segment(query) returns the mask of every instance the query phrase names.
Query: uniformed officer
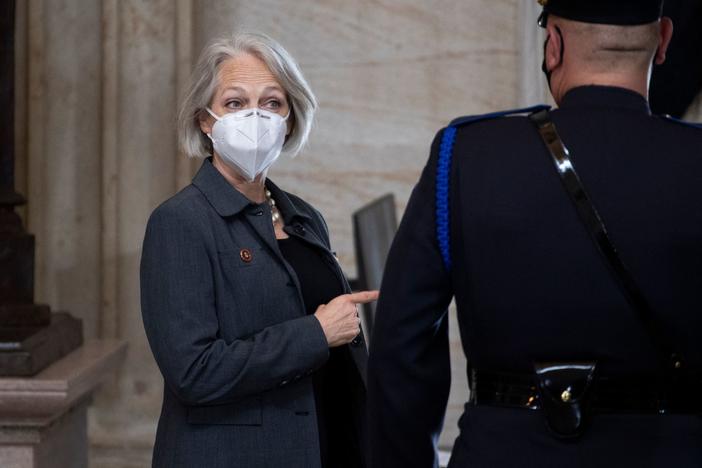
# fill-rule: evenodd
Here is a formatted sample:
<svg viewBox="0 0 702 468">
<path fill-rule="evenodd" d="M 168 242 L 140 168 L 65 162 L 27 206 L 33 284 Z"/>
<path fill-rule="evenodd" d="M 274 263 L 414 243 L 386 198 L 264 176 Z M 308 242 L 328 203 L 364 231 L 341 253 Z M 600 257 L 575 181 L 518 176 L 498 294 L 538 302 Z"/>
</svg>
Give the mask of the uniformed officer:
<svg viewBox="0 0 702 468">
<path fill-rule="evenodd" d="M 459 422 L 460 434 L 453 448 L 450 467 L 702 467 L 701 379 L 702 355 L 702 129 L 651 113 L 647 100 L 651 67 L 663 63 L 672 33 L 672 21 L 661 17 L 662 0 L 545 0 L 540 24 L 546 31 L 543 68 L 558 109 L 551 112 L 538 108 L 457 119 L 437 134 L 428 163 L 412 195 L 388 259 L 370 349 L 369 376 L 370 433 L 374 468 L 437 466 L 436 446 L 451 384 L 446 309 L 455 297 L 463 347 L 467 357 L 471 397 Z"/>
</svg>

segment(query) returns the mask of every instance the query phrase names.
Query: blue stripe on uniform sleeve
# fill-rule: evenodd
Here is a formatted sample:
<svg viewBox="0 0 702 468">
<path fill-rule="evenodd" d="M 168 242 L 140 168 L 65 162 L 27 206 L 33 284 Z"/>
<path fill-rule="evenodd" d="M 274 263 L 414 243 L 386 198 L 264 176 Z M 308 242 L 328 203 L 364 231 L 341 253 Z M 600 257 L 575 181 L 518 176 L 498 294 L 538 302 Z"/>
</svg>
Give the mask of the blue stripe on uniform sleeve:
<svg viewBox="0 0 702 468">
<path fill-rule="evenodd" d="M 450 226 L 450 201 L 449 197 L 450 185 L 450 178 L 453 148 L 455 140 L 457 127 L 481 121 L 504 117 L 509 115 L 531 113 L 551 108 L 546 105 L 538 105 L 521 109 L 492 113 L 488 114 L 463 117 L 453 120 L 444 131 L 441 141 L 438 158 L 435 189 L 436 201 L 436 235 L 439 248 L 443 261 L 447 270 L 451 269 Z"/>
<path fill-rule="evenodd" d="M 440 250 L 446 269 L 450 270 L 451 265 L 450 246 L 449 197 L 451 164 L 456 132 L 456 128 L 452 126 L 448 126 L 444 131 L 441 142 L 438 159 L 436 181 L 436 234 Z"/>
</svg>

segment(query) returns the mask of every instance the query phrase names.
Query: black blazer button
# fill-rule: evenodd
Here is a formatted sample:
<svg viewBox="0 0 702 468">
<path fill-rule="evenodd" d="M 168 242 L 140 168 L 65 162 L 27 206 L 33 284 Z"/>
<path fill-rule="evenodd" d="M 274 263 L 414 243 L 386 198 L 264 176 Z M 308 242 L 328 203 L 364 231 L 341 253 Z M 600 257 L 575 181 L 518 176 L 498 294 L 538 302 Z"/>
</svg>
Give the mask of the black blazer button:
<svg viewBox="0 0 702 468">
<path fill-rule="evenodd" d="M 351 341 L 352 346 L 356 347 L 362 344 L 363 341 L 360 335 L 359 335 Z"/>
<path fill-rule="evenodd" d="M 303 226 L 299 224 L 295 224 L 294 227 L 294 231 L 299 235 L 303 236 L 306 234 L 306 230 Z"/>
</svg>

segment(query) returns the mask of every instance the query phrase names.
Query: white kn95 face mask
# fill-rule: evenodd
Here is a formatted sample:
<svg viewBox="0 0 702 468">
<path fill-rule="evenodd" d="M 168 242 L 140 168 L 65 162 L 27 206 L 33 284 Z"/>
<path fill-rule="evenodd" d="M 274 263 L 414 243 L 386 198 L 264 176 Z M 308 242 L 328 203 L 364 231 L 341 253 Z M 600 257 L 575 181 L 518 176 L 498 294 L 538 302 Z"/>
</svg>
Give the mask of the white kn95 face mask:
<svg viewBox="0 0 702 468">
<path fill-rule="evenodd" d="M 284 117 L 278 114 L 258 108 L 248 109 L 226 114 L 221 117 L 216 115 L 209 107 L 205 109 L 216 121 L 209 136 L 213 143 L 213 147 L 226 163 L 236 170 L 249 181 L 253 181 L 257 176 L 267 170 L 279 157 L 285 139 L 287 127 L 286 122 L 290 113 Z"/>
</svg>

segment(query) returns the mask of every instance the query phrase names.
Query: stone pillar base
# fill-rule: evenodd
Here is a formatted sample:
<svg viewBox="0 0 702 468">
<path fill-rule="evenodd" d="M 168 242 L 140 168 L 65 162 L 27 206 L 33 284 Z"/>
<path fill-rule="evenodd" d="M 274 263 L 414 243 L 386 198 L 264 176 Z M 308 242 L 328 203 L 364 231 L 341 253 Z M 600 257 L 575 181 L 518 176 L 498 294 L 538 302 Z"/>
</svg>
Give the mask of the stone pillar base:
<svg viewBox="0 0 702 468">
<path fill-rule="evenodd" d="M 88 468 L 87 455 L 88 451 L 87 432 L 87 408 L 91 400 L 87 399 L 80 402 L 56 420 L 47 426 L 38 423 L 16 424 L 0 428 L 0 462 L 3 468 L 34 468 L 54 467 Z"/>
<path fill-rule="evenodd" d="M 127 344 L 114 340 L 92 340 L 31 378 L 0 378 L 0 467 L 5 468 L 88 468 L 87 410 L 96 389 L 124 358 Z"/>
</svg>

